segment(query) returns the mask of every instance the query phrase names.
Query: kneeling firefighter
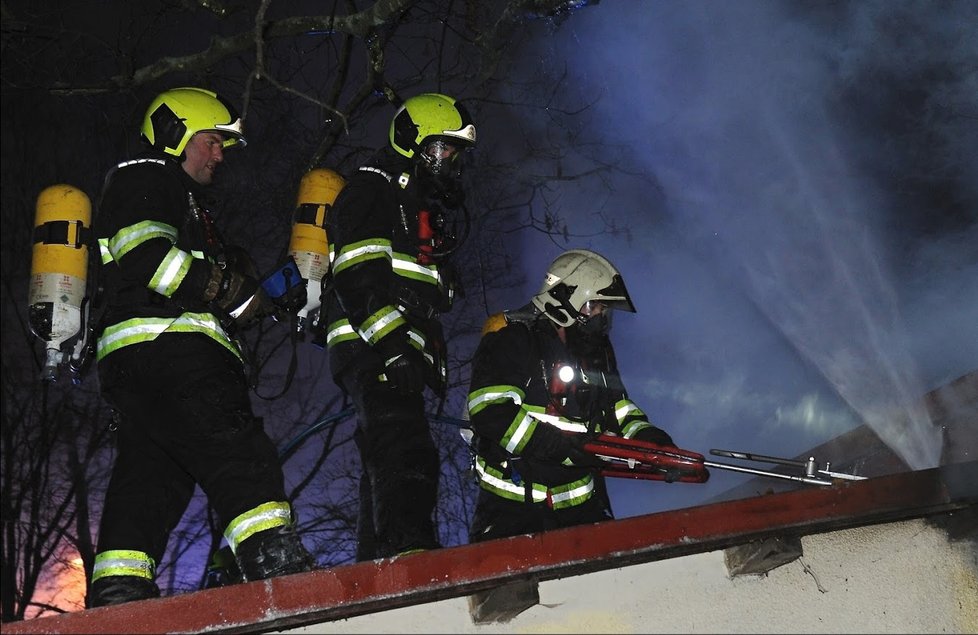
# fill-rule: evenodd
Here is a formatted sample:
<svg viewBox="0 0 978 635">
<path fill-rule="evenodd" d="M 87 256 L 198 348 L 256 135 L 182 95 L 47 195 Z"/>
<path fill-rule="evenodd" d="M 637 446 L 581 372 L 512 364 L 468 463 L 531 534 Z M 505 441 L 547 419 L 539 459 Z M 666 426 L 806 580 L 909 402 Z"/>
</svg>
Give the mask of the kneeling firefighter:
<svg viewBox="0 0 978 635">
<path fill-rule="evenodd" d="M 297 535 L 277 451 L 252 409 L 242 357 L 233 334 L 258 322 L 275 309 L 256 276 L 252 260 L 243 249 L 225 245 L 204 202 L 205 191 L 229 148 L 245 146 L 241 119 L 229 103 L 209 90 L 181 87 L 159 94 L 146 111 L 141 132 L 146 148 L 142 154 L 117 166 L 107 176 L 94 227 L 101 255 L 97 364 L 102 395 L 113 410 L 117 452 L 104 502 L 87 605 L 95 607 L 159 596 L 154 574 L 172 532 L 188 506 L 197 484 L 202 488 L 224 528 L 224 535 L 246 581 L 311 570 L 316 565 Z"/>
<path fill-rule="evenodd" d="M 607 464 L 584 449 L 584 443 L 602 433 L 673 447 L 671 435 L 653 425 L 643 411 L 629 398 L 620 377 L 610 337 L 613 311 L 635 311 L 620 272 L 605 258 L 594 251 L 574 249 L 559 255 L 549 267 L 541 288 L 528 305 L 490 318 L 473 360 L 468 406 L 476 470 L 480 487 L 469 539 L 474 542 L 613 519 L 601 469 Z"/>
</svg>

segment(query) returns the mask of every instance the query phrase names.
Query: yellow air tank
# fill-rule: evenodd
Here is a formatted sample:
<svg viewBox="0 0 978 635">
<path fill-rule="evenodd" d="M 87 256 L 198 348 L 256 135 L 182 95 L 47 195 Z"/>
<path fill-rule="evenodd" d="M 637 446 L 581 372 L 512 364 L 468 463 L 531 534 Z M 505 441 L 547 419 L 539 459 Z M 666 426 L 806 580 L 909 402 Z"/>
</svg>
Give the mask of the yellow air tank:
<svg viewBox="0 0 978 635">
<path fill-rule="evenodd" d="M 67 184 L 58 184 L 47 187 L 39 194 L 36 204 L 29 295 L 29 322 L 32 332 L 45 343 L 45 361 L 41 376 L 42 380 L 51 381 L 56 380 L 59 365 L 66 360 L 70 341 L 84 333 L 84 312 L 87 308 L 87 277 L 88 273 L 91 212 L 90 198 L 78 188 Z"/>
<path fill-rule="evenodd" d="M 324 168 L 315 168 L 306 173 L 301 179 L 298 192 L 296 208 L 293 214 L 289 250 L 306 285 L 306 305 L 298 311 L 298 329 L 301 333 L 306 326 L 309 314 L 320 309 L 322 281 L 329 271 L 331 254 L 325 227 L 326 216 L 346 182 L 337 172 Z"/>
</svg>

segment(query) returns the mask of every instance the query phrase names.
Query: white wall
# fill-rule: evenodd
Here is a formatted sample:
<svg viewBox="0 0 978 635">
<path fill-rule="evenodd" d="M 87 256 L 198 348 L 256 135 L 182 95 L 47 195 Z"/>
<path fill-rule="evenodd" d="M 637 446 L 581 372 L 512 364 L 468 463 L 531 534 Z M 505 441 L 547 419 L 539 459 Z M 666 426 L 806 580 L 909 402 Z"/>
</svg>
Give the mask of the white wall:
<svg viewBox="0 0 978 635">
<path fill-rule="evenodd" d="M 540 583 L 540 603 L 505 623 L 473 625 L 465 597 L 396 609 L 286 631 L 292 633 L 586 633 L 978 633 L 978 551 L 974 541 L 949 542 L 946 533 L 919 519 L 806 536 L 802 540 L 804 556 L 765 575 L 728 578 L 722 550 Z"/>
</svg>

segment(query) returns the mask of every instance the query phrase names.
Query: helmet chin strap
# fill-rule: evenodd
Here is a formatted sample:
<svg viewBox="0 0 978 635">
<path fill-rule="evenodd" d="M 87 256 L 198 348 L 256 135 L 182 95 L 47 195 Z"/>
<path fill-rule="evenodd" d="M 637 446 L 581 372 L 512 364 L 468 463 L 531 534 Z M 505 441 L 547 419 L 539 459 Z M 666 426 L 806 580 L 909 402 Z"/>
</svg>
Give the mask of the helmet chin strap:
<svg viewBox="0 0 978 635">
<path fill-rule="evenodd" d="M 570 304 L 569 300 L 574 291 L 565 284 L 561 284 L 550 290 L 551 297 L 558 301 L 559 305 L 549 305 L 546 309 L 547 313 L 558 321 L 566 320 L 564 313 L 574 321 L 565 328 L 576 326 L 582 335 L 586 337 L 607 335 L 610 329 L 610 314 L 604 313 L 593 316 L 584 316 Z"/>
<path fill-rule="evenodd" d="M 569 318 L 573 321 L 571 325 L 566 325 L 567 328 L 574 325 L 574 321 L 579 326 L 583 326 L 587 323 L 587 318 L 579 313 L 569 302 L 570 298 L 573 293 L 573 289 L 562 283 L 556 286 L 549 291 L 549 295 L 558 302 L 558 305 L 548 305 L 546 309 L 548 314 L 553 317 L 556 321 L 562 322 Z"/>
</svg>

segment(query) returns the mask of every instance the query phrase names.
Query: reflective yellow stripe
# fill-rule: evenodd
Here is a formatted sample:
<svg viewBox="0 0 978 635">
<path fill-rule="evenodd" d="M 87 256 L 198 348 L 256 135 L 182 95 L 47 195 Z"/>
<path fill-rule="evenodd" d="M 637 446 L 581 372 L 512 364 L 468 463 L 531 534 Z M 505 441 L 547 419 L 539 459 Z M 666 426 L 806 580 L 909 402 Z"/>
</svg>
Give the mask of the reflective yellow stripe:
<svg viewBox="0 0 978 635">
<path fill-rule="evenodd" d="M 547 423 L 564 431 L 580 433 L 584 433 L 588 432 L 587 423 L 576 421 L 556 415 L 552 415 L 541 412 L 530 411 L 529 415 L 538 420 Z"/>
<path fill-rule="evenodd" d="M 516 416 L 502 437 L 502 445 L 510 454 L 519 454 L 530 440 L 537 425 L 537 420 L 533 419 L 527 411 L 524 405 L 518 412 Z"/>
<path fill-rule="evenodd" d="M 133 550 L 109 550 L 96 554 L 92 577 L 92 582 L 104 577 L 113 576 L 131 576 L 154 580 L 156 565 L 154 560 L 144 552 Z"/>
<path fill-rule="evenodd" d="M 106 328 L 97 342 L 97 362 L 109 354 L 126 346 L 151 341 L 163 333 L 202 333 L 212 338 L 240 358 L 240 353 L 221 326 L 216 317 L 209 313 L 185 313 L 176 318 L 132 318 Z"/>
<path fill-rule="evenodd" d="M 524 485 L 517 485 L 511 480 L 504 478 L 501 472 L 486 463 L 482 457 L 477 457 L 475 467 L 480 479 L 480 484 L 483 488 L 504 498 L 521 502 L 525 500 L 526 494 L 526 489 Z M 538 484 L 530 484 L 533 502 L 544 502 L 547 497 L 546 487 Z"/>
<path fill-rule="evenodd" d="M 343 318 L 329 325 L 327 333 L 327 346 L 331 347 L 338 343 L 357 339 L 361 339 L 359 335 L 354 329 L 347 319 Z"/>
<path fill-rule="evenodd" d="M 442 284 L 442 279 L 436 265 L 424 265 L 420 264 L 416 261 L 415 257 L 397 252 L 393 252 L 391 266 L 394 273 L 402 277 L 435 285 L 440 287 Z"/>
<path fill-rule="evenodd" d="M 391 259 L 391 252 L 390 239 L 369 239 L 345 246 L 338 253 L 333 264 L 333 275 L 337 276 L 349 267 L 365 261 L 380 258 Z"/>
<path fill-rule="evenodd" d="M 241 543 L 256 533 L 279 526 L 286 526 L 291 524 L 291 508 L 288 502 L 269 502 L 258 506 L 240 515 L 230 522 L 224 532 L 224 536 L 233 552 L 235 552 Z"/>
<path fill-rule="evenodd" d="M 594 492 L 594 480 L 591 474 L 567 484 L 548 487 L 539 483 L 517 484 L 503 476 L 502 472 L 487 463 L 483 457 L 479 456 L 476 460 L 475 467 L 480 479 L 480 487 L 503 498 L 524 503 L 526 499 L 527 487 L 530 487 L 532 502 L 539 503 L 549 501 L 552 508 L 556 510 L 569 508 L 583 503 L 590 499 Z"/>
<path fill-rule="evenodd" d="M 492 385 L 471 392 L 468 396 L 468 408 L 470 415 L 476 414 L 486 407 L 490 405 L 498 404 L 507 401 L 511 401 L 518 405 L 521 405 L 525 396 L 522 390 L 515 386 L 511 385 Z"/>
<path fill-rule="evenodd" d="M 189 272 L 193 258 L 190 254 L 174 246 L 168 252 L 152 277 L 148 285 L 149 289 L 167 297 L 171 297 Z"/>
<path fill-rule="evenodd" d="M 615 405 L 615 416 L 622 430 L 622 435 L 626 438 L 634 438 L 637 433 L 643 429 L 652 427 L 648 421 L 645 413 L 633 402 L 628 399 L 621 399 Z M 625 421 L 628 419 L 632 419 L 626 425 Z"/>
<path fill-rule="evenodd" d="M 167 238 L 171 243 L 175 243 L 177 239 L 177 229 L 167 224 L 150 221 L 143 221 L 133 225 L 123 228 L 108 240 L 107 244 L 114 260 L 118 261 L 131 250 L 149 240 L 159 238 Z"/>
<path fill-rule="evenodd" d="M 386 305 L 364 321 L 359 330 L 363 339 L 373 345 L 379 341 L 385 336 L 406 322 L 401 312 L 392 306 Z"/>
</svg>

